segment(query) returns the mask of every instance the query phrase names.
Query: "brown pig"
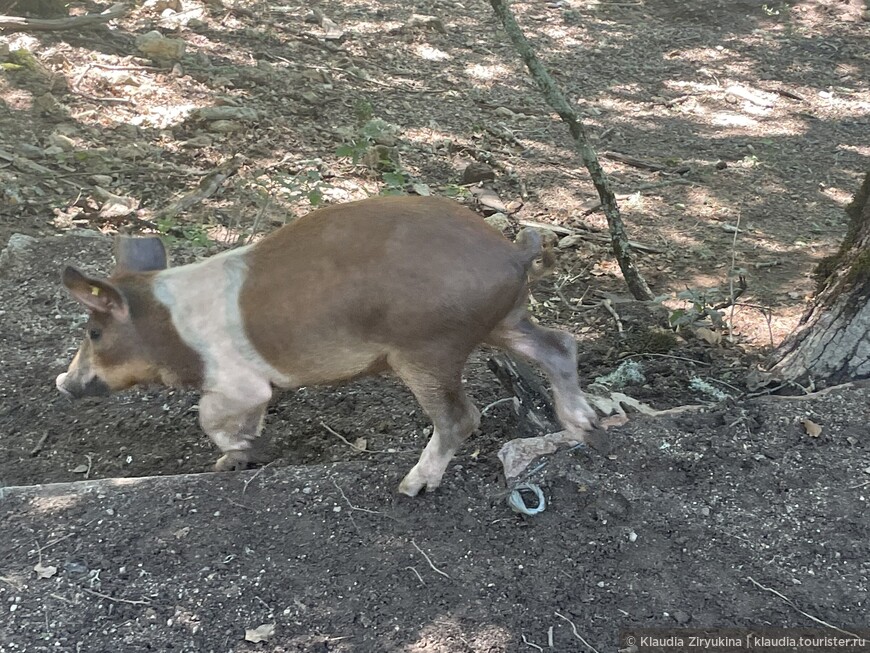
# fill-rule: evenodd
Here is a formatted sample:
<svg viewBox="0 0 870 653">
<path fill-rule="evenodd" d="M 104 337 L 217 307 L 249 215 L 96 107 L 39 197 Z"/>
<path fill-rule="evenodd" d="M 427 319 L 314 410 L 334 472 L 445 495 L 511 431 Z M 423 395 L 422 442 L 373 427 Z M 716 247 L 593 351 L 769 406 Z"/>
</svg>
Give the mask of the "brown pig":
<svg viewBox="0 0 870 653">
<path fill-rule="evenodd" d="M 534 230 L 523 230 L 514 245 L 472 211 L 451 200 L 427 197 L 381 197 L 318 209 L 256 243 L 191 264 L 168 269 L 165 249 L 158 238 L 120 238 L 116 244 L 116 271 L 107 279 L 90 278 L 68 266 L 63 273 L 63 284 L 90 312 L 84 341 L 68 370 L 56 378 L 57 389 L 71 397 L 107 393 L 151 382 L 200 389 L 199 424 L 222 452 L 215 469 L 229 470 L 264 461 L 260 437 L 266 408 L 274 389 L 332 383 L 375 373 L 393 372 L 406 383 L 434 424 L 434 431 L 419 460 L 402 481 L 398 491 L 411 496 L 437 487 L 453 454 L 479 425 L 480 414 L 463 389 L 461 374 L 470 352 L 481 343 L 494 345 L 539 365 L 552 384 L 557 415 L 564 427 L 582 439 L 596 418 L 578 386 L 575 340 L 563 331 L 539 327 L 527 314 L 529 272 L 541 252 L 541 238 Z"/>
</svg>

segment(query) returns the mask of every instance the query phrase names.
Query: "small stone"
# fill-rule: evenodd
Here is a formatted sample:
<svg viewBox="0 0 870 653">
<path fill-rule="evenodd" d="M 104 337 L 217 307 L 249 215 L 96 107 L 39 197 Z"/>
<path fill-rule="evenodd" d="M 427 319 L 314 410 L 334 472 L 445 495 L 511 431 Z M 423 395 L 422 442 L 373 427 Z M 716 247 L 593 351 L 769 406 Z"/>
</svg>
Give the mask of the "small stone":
<svg viewBox="0 0 870 653">
<path fill-rule="evenodd" d="M 44 155 L 50 157 L 56 156 L 61 154 L 65 151 L 61 147 L 57 146 L 48 146 L 43 152 Z"/>
<path fill-rule="evenodd" d="M 198 148 L 207 147 L 212 145 L 212 139 L 208 135 L 202 134 L 193 137 L 187 140 L 182 142 L 182 147 L 194 148 Z"/>
<path fill-rule="evenodd" d="M 501 117 L 506 118 L 516 118 L 516 113 L 509 109 L 505 107 L 500 107 L 495 108 L 495 114 Z"/>
<path fill-rule="evenodd" d="M 484 181 L 494 180 L 496 176 L 495 172 L 492 167 L 486 164 L 478 162 L 472 162 L 467 165 L 462 174 L 462 184 L 469 184 L 478 183 Z"/>
<path fill-rule="evenodd" d="M 45 114 L 59 114 L 65 112 L 65 108 L 63 104 L 56 99 L 51 93 L 45 93 L 34 100 L 34 106 Z"/>
<path fill-rule="evenodd" d="M 241 131 L 245 127 L 240 123 L 235 121 L 225 120 L 217 120 L 209 123 L 208 128 L 211 131 L 221 133 L 227 133 Z"/>
<path fill-rule="evenodd" d="M 687 612 L 680 610 L 676 610 L 672 615 L 673 619 L 678 623 L 682 625 L 687 623 L 691 620 L 691 616 Z"/>
<path fill-rule="evenodd" d="M 164 60 L 168 60 L 172 61 L 180 59 L 184 54 L 186 47 L 186 41 L 164 37 L 160 32 L 154 30 L 138 36 L 135 41 L 137 49 L 144 54 L 158 61 Z"/>
<path fill-rule="evenodd" d="M 143 5 L 143 9 L 150 9 L 161 14 L 168 9 L 176 12 L 180 12 L 184 9 L 181 0 L 147 0 Z"/>
<path fill-rule="evenodd" d="M 212 106 L 198 109 L 194 113 L 194 117 L 201 120 L 230 120 L 255 121 L 259 118 L 256 110 L 244 107 L 224 106 Z"/>
<path fill-rule="evenodd" d="M 512 224 L 508 217 L 504 213 L 498 212 L 483 219 L 488 223 L 488 224 L 502 232 L 504 232 L 511 228 Z"/>
<path fill-rule="evenodd" d="M 28 158 L 41 158 L 44 156 L 44 152 L 43 148 L 31 144 L 25 143 L 21 143 L 18 147 L 19 152 L 24 156 Z"/>
<path fill-rule="evenodd" d="M 18 233 L 14 233 L 10 237 L 6 246 L 0 253 L 0 268 L 4 267 L 18 258 L 39 241 L 34 237 Z"/>
<path fill-rule="evenodd" d="M 413 14 L 404 27 L 408 29 L 421 28 L 430 29 L 444 34 L 448 33 L 441 19 L 434 16 L 429 15 Z"/>
<path fill-rule="evenodd" d="M 302 99 L 311 104 L 317 104 L 319 100 L 317 94 L 311 91 L 306 91 L 301 94 Z"/>
<path fill-rule="evenodd" d="M 95 174 L 97 175 L 92 175 L 89 179 L 95 184 L 99 186 L 108 186 L 113 182 L 113 178 L 108 175 Z"/>
<path fill-rule="evenodd" d="M 578 246 L 584 240 L 582 236 L 578 234 L 572 234 L 564 237 L 559 240 L 557 245 L 559 249 L 567 249 Z"/>
</svg>

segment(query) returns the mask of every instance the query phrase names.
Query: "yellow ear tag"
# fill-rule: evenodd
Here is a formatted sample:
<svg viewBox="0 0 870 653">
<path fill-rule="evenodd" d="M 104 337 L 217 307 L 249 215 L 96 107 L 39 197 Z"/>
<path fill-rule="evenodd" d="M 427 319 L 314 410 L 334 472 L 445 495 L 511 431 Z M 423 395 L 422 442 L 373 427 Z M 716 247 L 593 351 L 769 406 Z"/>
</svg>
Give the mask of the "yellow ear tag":
<svg viewBox="0 0 870 653">
<path fill-rule="evenodd" d="M 96 286 L 92 286 L 91 290 L 91 294 L 95 296 L 99 296 L 100 292 L 100 288 Z"/>
</svg>

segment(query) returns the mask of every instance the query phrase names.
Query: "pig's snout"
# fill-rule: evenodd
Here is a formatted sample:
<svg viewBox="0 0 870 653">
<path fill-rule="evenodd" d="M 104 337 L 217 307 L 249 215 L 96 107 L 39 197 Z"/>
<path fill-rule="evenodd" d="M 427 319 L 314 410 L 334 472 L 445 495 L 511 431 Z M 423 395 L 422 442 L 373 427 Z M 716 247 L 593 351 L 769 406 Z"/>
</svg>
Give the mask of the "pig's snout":
<svg viewBox="0 0 870 653">
<path fill-rule="evenodd" d="M 63 372 L 56 379 L 56 387 L 61 393 L 70 398 L 77 398 L 89 396 L 105 396 L 110 394 L 110 388 L 103 380 L 95 376 L 92 377 L 83 383 L 74 377 L 68 372 Z"/>
</svg>

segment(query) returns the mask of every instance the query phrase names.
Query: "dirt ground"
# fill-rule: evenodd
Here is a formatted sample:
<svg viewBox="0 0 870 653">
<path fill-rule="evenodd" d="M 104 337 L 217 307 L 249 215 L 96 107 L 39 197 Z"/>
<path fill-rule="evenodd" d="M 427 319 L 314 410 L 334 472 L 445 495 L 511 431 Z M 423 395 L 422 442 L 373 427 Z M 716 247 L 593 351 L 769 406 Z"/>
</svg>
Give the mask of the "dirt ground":
<svg viewBox="0 0 870 653">
<path fill-rule="evenodd" d="M 630 302 L 606 241 L 606 224 L 561 122 L 544 104 L 484 2 L 346 3 L 270 3 L 144 3 L 107 28 L 1 35 L 0 74 L 0 242 L 19 232 L 37 239 L 11 248 L 0 269 L 0 487 L 79 482 L 76 486 L 6 490 L 0 520 L 0 645 L 0 651 L 180 650 L 185 651 L 526 651 L 553 641 L 552 650 L 586 650 L 571 628 L 602 653 L 626 646 L 620 631 L 645 627 L 823 627 L 807 614 L 849 632 L 868 624 L 868 487 L 867 390 L 859 387 L 811 399 L 747 398 L 744 377 L 755 361 L 793 329 L 813 288 L 812 268 L 836 248 L 845 230 L 844 206 L 870 164 L 870 22 L 863 2 L 518 2 L 512 6 L 545 63 L 580 110 L 613 181 L 642 272 L 665 305 Z M 529 221 L 574 237 L 560 247 L 558 269 L 534 288 L 533 312 L 543 322 L 572 330 L 580 343 L 580 377 L 588 387 L 632 359 L 646 375 L 619 390 L 657 409 L 708 403 L 709 409 L 658 419 L 638 418 L 610 432 L 601 448 L 559 454 L 537 475 L 551 506 L 535 519 L 517 516 L 505 505 L 498 448 L 521 432 L 509 404 L 494 405 L 447 473 L 444 489 L 411 502 L 393 492 L 428 437 L 428 421 L 405 388 L 391 379 L 371 379 L 335 388 L 308 388 L 279 397 L 266 418 L 277 461 L 257 474 L 199 475 L 217 456 L 197 424 L 195 393 L 146 388 L 101 401 L 67 402 L 52 387 L 77 346 L 84 315 L 58 284 L 60 266 L 70 261 L 91 272 L 109 272 L 111 235 L 118 231 L 162 231 L 178 265 L 260 236 L 318 205 L 402 190 L 451 195 L 489 215 L 461 176 L 471 162 L 489 164 L 497 177 L 486 184 L 507 208 L 507 236 Z M 739 304 L 722 312 L 731 327 L 667 335 L 673 308 L 706 310 L 727 297 L 738 275 L 748 282 Z M 152 61 L 136 52 L 135 37 L 154 28 L 187 43 L 179 62 Z M 240 166 L 207 197 L 169 218 L 160 212 L 236 155 Z M 470 394 L 481 408 L 506 397 L 480 352 L 466 370 Z M 221 126 L 195 111 L 212 105 L 255 111 Z M 268 644 L 243 643 L 244 630 L 275 622 Z M 372 151 L 399 158 L 398 172 L 386 173 L 369 156 Z M 104 10 L 109 4 L 72 3 L 72 14 Z M 32 568 L 41 560 L 57 573 L 40 579 Z M 93 480 L 161 476 L 127 484 Z M 604 300 L 611 299 L 623 336 Z M 365 437 L 364 453 L 348 446 Z"/>
</svg>

